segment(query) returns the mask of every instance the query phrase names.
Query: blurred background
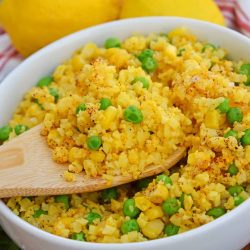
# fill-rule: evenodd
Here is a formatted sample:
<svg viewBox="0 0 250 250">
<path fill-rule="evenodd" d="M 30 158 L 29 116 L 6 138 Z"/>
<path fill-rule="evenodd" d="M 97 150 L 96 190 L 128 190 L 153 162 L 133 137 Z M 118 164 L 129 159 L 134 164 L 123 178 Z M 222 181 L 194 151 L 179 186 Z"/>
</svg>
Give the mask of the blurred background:
<svg viewBox="0 0 250 250">
<path fill-rule="evenodd" d="M 174 16 L 187 17 L 206 21 L 231 28 L 250 37 L 250 0 L 0 0 L 0 81 L 24 59 L 41 48 L 54 41 L 66 35 L 91 26 L 120 19 L 136 17 L 151 16 Z M 0 250 L 15 250 L 19 249 L 7 236 L 0 227 Z M 250 250 L 250 247 L 246 247 L 245 250 Z"/>
</svg>

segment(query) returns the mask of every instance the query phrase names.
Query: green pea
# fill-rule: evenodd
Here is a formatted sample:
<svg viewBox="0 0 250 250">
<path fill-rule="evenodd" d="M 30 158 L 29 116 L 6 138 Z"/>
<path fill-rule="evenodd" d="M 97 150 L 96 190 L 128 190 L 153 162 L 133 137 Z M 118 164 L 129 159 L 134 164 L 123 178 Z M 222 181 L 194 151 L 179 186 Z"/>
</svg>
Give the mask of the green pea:
<svg viewBox="0 0 250 250">
<path fill-rule="evenodd" d="M 238 132 L 234 130 L 230 130 L 224 134 L 224 137 L 227 138 L 231 136 L 235 137 L 237 140 L 238 136 Z"/>
<path fill-rule="evenodd" d="M 139 232 L 140 230 L 140 228 L 136 220 L 134 219 L 129 220 L 124 222 L 123 223 L 121 226 L 121 230 L 123 234 L 126 234 L 130 232 L 135 231 Z"/>
<path fill-rule="evenodd" d="M 143 51 L 138 55 L 138 59 L 142 62 L 147 58 L 152 58 L 154 53 L 154 51 L 150 49 L 147 49 Z"/>
<path fill-rule="evenodd" d="M 76 114 L 78 114 L 82 111 L 85 111 L 86 109 L 86 104 L 85 103 L 81 103 L 76 109 Z"/>
<path fill-rule="evenodd" d="M 132 80 L 131 84 L 135 84 L 137 82 L 141 82 L 143 86 L 143 88 L 144 88 L 148 89 L 149 87 L 149 82 L 146 78 L 142 77 L 135 77 L 133 81 Z"/>
<path fill-rule="evenodd" d="M 164 233 L 168 236 L 170 236 L 178 234 L 179 228 L 180 230 L 180 227 L 175 225 L 171 223 L 170 223 L 166 225 L 164 229 Z"/>
<path fill-rule="evenodd" d="M 235 107 L 231 108 L 230 108 L 226 114 L 227 118 L 227 122 L 228 120 L 229 124 L 233 125 L 235 121 L 236 122 L 241 122 L 243 118 L 243 116 L 242 112 L 239 108 Z"/>
<path fill-rule="evenodd" d="M 51 76 L 47 76 L 42 78 L 37 82 L 37 86 L 42 88 L 43 87 L 49 86 L 53 81 L 53 78 Z"/>
<path fill-rule="evenodd" d="M 10 133 L 12 132 L 12 128 L 10 126 L 6 125 L 0 128 L 0 141 L 3 141 L 1 142 L 8 140 L 9 138 Z"/>
<path fill-rule="evenodd" d="M 59 96 L 58 90 L 54 88 L 49 88 L 49 92 L 51 96 L 52 95 L 53 96 L 56 103 L 58 102 Z"/>
<path fill-rule="evenodd" d="M 227 211 L 223 208 L 221 207 L 217 207 L 215 208 L 211 208 L 213 209 L 208 210 L 206 214 L 213 217 L 215 219 L 225 214 L 226 212 Z"/>
<path fill-rule="evenodd" d="M 162 175 L 158 175 L 156 178 L 156 182 L 160 182 L 161 180 L 165 185 L 169 185 L 167 184 L 172 185 L 173 184 L 171 178 L 168 176 L 164 174 L 160 174 Z"/>
<path fill-rule="evenodd" d="M 185 48 L 180 48 L 178 51 L 177 56 L 183 56 L 181 55 L 185 52 Z"/>
<path fill-rule="evenodd" d="M 39 103 L 38 99 L 34 99 L 34 103 L 35 103 L 39 106 L 41 110 L 44 110 L 44 108 L 42 104 L 40 103 Z"/>
<path fill-rule="evenodd" d="M 149 73 L 155 71 L 158 65 L 155 59 L 153 58 L 148 57 L 146 58 L 142 61 L 142 67 L 145 71 Z"/>
<path fill-rule="evenodd" d="M 152 178 L 143 178 L 145 179 L 141 179 L 137 181 L 136 180 L 136 185 L 137 189 L 141 190 L 147 188 L 149 184 L 152 180 Z"/>
<path fill-rule="evenodd" d="M 237 185 L 229 187 L 228 192 L 229 192 L 231 196 L 235 196 L 239 195 L 243 190 L 244 192 L 244 188 L 243 187 L 239 185 Z"/>
<path fill-rule="evenodd" d="M 181 207 L 184 208 L 184 200 L 186 195 L 193 197 L 192 196 L 191 194 L 185 194 L 183 191 L 179 199 L 179 200 L 181 204 Z"/>
<path fill-rule="evenodd" d="M 114 188 L 110 188 L 102 191 L 101 195 L 102 201 L 103 199 L 103 202 L 107 203 L 111 202 L 112 199 L 116 200 L 117 198 L 118 200 L 119 195 L 117 189 L 118 188 L 112 187 Z"/>
<path fill-rule="evenodd" d="M 103 217 L 99 214 L 94 212 L 91 212 L 87 214 L 86 218 L 88 222 L 88 225 L 93 224 L 94 221 L 98 219 L 102 220 L 100 219 Z"/>
<path fill-rule="evenodd" d="M 82 241 L 86 241 L 85 234 L 82 232 L 78 233 L 73 233 L 72 235 L 72 239 L 75 240 Z"/>
<path fill-rule="evenodd" d="M 229 165 L 227 172 L 232 176 L 236 175 L 239 171 L 238 167 L 234 164 L 236 163 L 233 163 Z"/>
<path fill-rule="evenodd" d="M 185 194 L 183 191 L 179 199 L 179 200 L 181 204 L 181 207 L 184 208 L 184 204 Z"/>
<path fill-rule="evenodd" d="M 250 65 L 249 63 L 247 64 L 242 64 L 240 68 L 239 73 L 247 76 L 247 79 L 245 83 L 243 83 L 247 86 L 250 86 Z"/>
<path fill-rule="evenodd" d="M 124 203 L 123 208 L 123 212 L 125 216 L 129 216 L 130 218 L 134 218 L 138 216 L 140 212 L 140 209 L 136 207 L 135 202 L 135 201 L 132 197 L 131 199 L 127 199 Z"/>
<path fill-rule="evenodd" d="M 102 139 L 98 136 L 91 136 L 87 138 L 87 145 L 90 150 L 97 150 L 101 147 L 102 143 Z"/>
<path fill-rule="evenodd" d="M 149 72 L 153 72 L 157 67 L 157 63 L 153 57 L 154 51 L 150 49 L 147 49 L 143 51 L 138 55 L 138 59 L 141 61 L 142 65 L 142 68 L 149 73 Z"/>
<path fill-rule="evenodd" d="M 234 197 L 234 205 L 237 206 L 244 202 L 245 201 L 243 197 L 239 196 L 235 196 L 237 197 Z"/>
<path fill-rule="evenodd" d="M 143 115 L 141 111 L 141 110 L 136 107 L 131 105 L 132 106 L 128 106 L 125 110 L 123 114 L 124 119 L 129 122 L 131 122 L 135 124 L 141 123 L 143 120 Z"/>
<path fill-rule="evenodd" d="M 230 107 L 230 100 L 227 98 L 225 98 L 223 102 L 220 103 L 217 107 L 217 109 L 219 109 L 221 113 L 227 113 L 229 111 Z"/>
<path fill-rule="evenodd" d="M 47 215 L 48 213 L 48 212 L 41 209 L 39 209 L 35 211 L 33 215 L 34 218 L 39 218 L 42 214 Z"/>
<path fill-rule="evenodd" d="M 177 199 L 175 198 L 169 198 L 164 202 L 163 202 L 162 206 L 163 210 L 166 214 L 170 216 L 178 212 L 178 211 L 180 207 L 180 206 Z"/>
<path fill-rule="evenodd" d="M 112 106 L 112 103 L 110 99 L 108 98 L 102 98 L 100 101 L 100 110 L 105 110 L 110 106 Z"/>
<path fill-rule="evenodd" d="M 215 45 L 208 43 L 204 45 L 202 49 L 202 53 L 206 52 L 204 51 L 208 49 L 209 49 L 213 51 L 217 49 Z"/>
<path fill-rule="evenodd" d="M 121 43 L 119 39 L 115 37 L 110 37 L 112 38 L 108 38 L 105 42 L 105 47 L 106 49 L 113 48 L 117 48 L 121 47 Z"/>
<path fill-rule="evenodd" d="M 18 125 L 16 125 L 14 129 L 17 136 L 18 135 L 19 135 L 24 132 L 28 130 L 29 128 L 27 126 L 20 124 Z"/>
<path fill-rule="evenodd" d="M 240 141 L 241 141 L 242 146 L 245 146 L 250 145 L 250 129 L 248 129 L 244 131 L 244 135 L 242 137 Z"/>
<path fill-rule="evenodd" d="M 55 202 L 58 203 L 63 203 L 65 207 L 66 211 L 69 207 L 69 196 L 65 195 L 57 195 L 59 196 L 55 196 Z"/>
</svg>

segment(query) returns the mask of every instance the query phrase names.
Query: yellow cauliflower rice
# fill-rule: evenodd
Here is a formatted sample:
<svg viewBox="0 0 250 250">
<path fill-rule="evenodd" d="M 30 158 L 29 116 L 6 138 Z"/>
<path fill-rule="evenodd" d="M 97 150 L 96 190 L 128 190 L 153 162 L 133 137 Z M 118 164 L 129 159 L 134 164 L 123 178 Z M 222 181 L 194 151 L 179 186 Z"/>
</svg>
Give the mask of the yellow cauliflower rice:
<svg viewBox="0 0 250 250">
<path fill-rule="evenodd" d="M 58 163 L 69 163 L 68 171 L 64 176 L 66 180 L 73 181 L 72 173 L 84 172 L 89 176 L 95 177 L 99 175 L 109 176 L 132 174 L 136 179 L 146 166 L 154 164 L 164 164 L 164 160 L 182 144 L 185 136 L 185 132 L 191 124 L 190 120 L 182 114 L 181 110 L 177 108 L 169 101 L 170 88 L 143 70 L 138 59 L 133 53 L 145 49 L 151 38 L 137 37 L 144 45 L 140 42 L 137 46 L 129 39 L 125 41 L 121 48 L 112 48 L 108 49 L 98 48 L 94 43 L 89 43 L 82 49 L 76 52 L 71 59 L 58 67 L 53 74 L 53 79 L 49 77 L 43 78 L 25 97 L 10 123 L 11 126 L 15 126 L 19 123 L 31 127 L 43 121 L 42 135 L 46 136 L 48 145 L 52 148 L 52 157 Z M 130 51 L 133 44 L 133 51 Z"/>
<path fill-rule="evenodd" d="M 43 77 L 26 95 L 9 124 L 0 129 L 0 140 L 3 142 L 40 123 L 43 123 L 41 134 L 46 137 L 48 145 L 52 150 L 52 157 L 56 162 L 69 164 L 64 176 L 67 181 L 74 181 L 75 175 L 82 172 L 93 177 L 100 175 L 107 178 L 117 175 L 133 175 L 136 179 L 146 167 L 153 164 L 163 164 L 167 157 L 182 145 L 188 148 L 188 157 L 171 169 L 163 174 L 99 192 L 67 195 L 30 197 L 18 197 L 5 199 L 6 204 L 19 216 L 33 225 L 53 234 L 80 241 L 111 243 L 138 242 L 175 235 L 205 224 L 225 214 L 249 198 L 250 190 L 250 64 L 246 62 L 236 62 L 229 59 L 225 50 L 212 44 L 197 41 L 196 37 L 182 27 L 165 34 L 133 35 L 122 42 L 115 38 L 108 38 L 103 48 L 91 43 L 87 44 L 62 65 L 58 66 L 52 76 Z"/>
</svg>

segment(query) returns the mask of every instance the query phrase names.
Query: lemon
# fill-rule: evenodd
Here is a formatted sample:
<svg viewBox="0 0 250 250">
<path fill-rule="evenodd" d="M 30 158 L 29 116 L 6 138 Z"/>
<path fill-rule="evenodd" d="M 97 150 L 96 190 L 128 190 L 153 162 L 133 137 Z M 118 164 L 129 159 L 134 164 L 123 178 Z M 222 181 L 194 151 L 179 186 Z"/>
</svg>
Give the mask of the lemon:
<svg viewBox="0 0 250 250">
<path fill-rule="evenodd" d="M 226 25 L 222 14 L 213 0 L 123 0 L 123 4 L 120 16 L 120 18 L 124 18 L 146 16 L 175 16 L 186 17 L 208 21 L 222 25 Z"/>
<path fill-rule="evenodd" d="M 22 55 L 27 56 L 42 47 L 61 37 L 78 30 L 97 24 L 116 19 L 119 14 L 119 4 L 117 0 L 13 0 L 4 0 L 0 2 L 0 22 L 8 32 L 16 48 Z"/>
</svg>

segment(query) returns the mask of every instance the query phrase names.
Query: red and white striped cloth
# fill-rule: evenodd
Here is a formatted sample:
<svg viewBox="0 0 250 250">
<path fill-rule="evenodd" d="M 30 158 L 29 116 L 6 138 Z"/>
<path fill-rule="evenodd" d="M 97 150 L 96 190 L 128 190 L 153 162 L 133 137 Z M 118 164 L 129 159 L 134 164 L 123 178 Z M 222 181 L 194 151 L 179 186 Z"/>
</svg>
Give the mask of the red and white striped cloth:
<svg viewBox="0 0 250 250">
<path fill-rule="evenodd" d="M 250 37 L 250 0 L 215 0 L 222 12 L 227 22 L 227 26 L 233 29 L 237 30 Z M 0 28 L 0 83 L 6 75 L 12 70 L 22 61 L 22 57 L 14 48 L 11 43 L 10 39 L 8 35 L 4 30 Z"/>
<path fill-rule="evenodd" d="M 0 28 L 0 81 L 12 70 L 22 61 L 22 57 L 21 56 L 15 49 L 12 45 L 10 39 L 8 35 L 4 30 Z"/>
<path fill-rule="evenodd" d="M 216 1 L 224 16 L 226 20 L 228 28 L 229 27 L 238 30 L 246 35 L 250 37 L 250 0 L 216 0 Z"/>
</svg>

